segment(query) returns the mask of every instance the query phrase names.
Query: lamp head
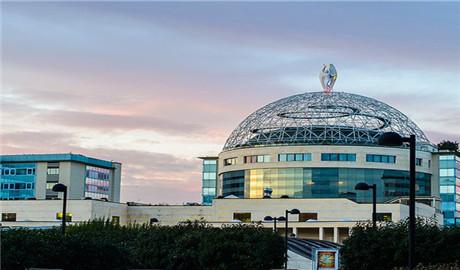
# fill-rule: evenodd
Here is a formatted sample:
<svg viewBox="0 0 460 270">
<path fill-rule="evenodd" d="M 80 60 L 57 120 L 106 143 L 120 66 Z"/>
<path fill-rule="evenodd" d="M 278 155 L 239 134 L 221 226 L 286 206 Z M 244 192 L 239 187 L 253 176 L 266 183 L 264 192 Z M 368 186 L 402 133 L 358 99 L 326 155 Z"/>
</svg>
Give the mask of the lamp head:
<svg viewBox="0 0 460 270">
<path fill-rule="evenodd" d="M 355 190 L 369 190 L 370 188 L 371 187 L 367 184 L 362 182 L 359 183 L 355 185 Z"/>
<path fill-rule="evenodd" d="M 156 218 L 151 218 L 150 221 L 151 225 L 153 223 L 157 223 L 159 220 Z"/>
<path fill-rule="evenodd" d="M 67 186 L 63 184 L 59 183 L 57 184 L 55 184 L 52 189 L 52 191 L 57 192 L 63 192 L 67 190 Z"/>
<path fill-rule="evenodd" d="M 402 145 L 404 140 L 403 139 L 398 133 L 394 132 L 387 132 L 382 134 L 381 134 L 378 139 L 378 144 L 384 146 L 400 146 Z"/>
<path fill-rule="evenodd" d="M 281 216 L 276 219 L 279 221 L 284 221 L 287 219 L 283 216 Z"/>
<path fill-rule="evenodd" d="M 264 221 L 273 221 L 273 217 L 269 216 L 265 216 L 264 219 Z"/>
<path fill-rule="evenodd" d="M 297 209 L 293 209 L 287 212 L 291 213 L 289 214 L 300 214 L 300 211 Z"/>
</svg>

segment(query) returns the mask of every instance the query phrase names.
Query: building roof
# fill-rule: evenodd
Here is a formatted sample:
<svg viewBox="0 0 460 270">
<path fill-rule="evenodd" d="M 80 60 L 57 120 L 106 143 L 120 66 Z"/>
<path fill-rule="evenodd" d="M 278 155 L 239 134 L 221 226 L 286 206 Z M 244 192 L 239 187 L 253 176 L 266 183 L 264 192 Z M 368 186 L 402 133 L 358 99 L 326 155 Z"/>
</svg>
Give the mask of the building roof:
<svg viewBox="0 0 460 270">
<path fill-rule="evenodd" d="M 359 95 L 342 92 L 327 93 L 323 92 L 308 92 L 303 94 L 295 95 L 273 102 L 259 109 L 250 115 L 235 128 L 225 143 L 224 150 L 228 150 L 246 147 L 279 145 L 306 144 L 375 145 L 380 134 L 391 131 L 396 132 L 403 136 L 415 134 L 418 144 L 431 144 L 420 128 L 405 115 L 396 109 L 382 102 L 375 99 Z"/>
<path fill-rule="evenodd" d="M 109 161 L 93 158 L 78 154 L 68 153 L 64 153 L 60 154 L 31 154 L 9 155 L 0 155 L 0 162 L 4 163 L 23 162 L 49 162 L 70 161 L 82 163 L 89 165 L 108 168 L 113 168 L 115 162 Z"/>
</svg>

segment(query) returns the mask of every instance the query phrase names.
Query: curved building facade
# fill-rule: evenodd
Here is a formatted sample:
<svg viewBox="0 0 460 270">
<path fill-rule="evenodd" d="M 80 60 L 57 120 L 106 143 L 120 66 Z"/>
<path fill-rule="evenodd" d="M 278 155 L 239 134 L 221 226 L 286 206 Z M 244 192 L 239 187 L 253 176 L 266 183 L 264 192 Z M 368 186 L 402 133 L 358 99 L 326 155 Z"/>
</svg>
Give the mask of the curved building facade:
<svg viewBox="0 0 460 270">
<path fill-rule="evenodd" d="M 400 197 L 409 196 L 409 169 L 408 149 L 403 147 L 382 147 L 377 144 L 377 139 L 383 132 L 394 131 L 405 137 L 415 133 L 417 141 L 417 196 L 431 196 L 439 193 L 432 183 L 432 146 L 422 130 L 406 116 L 395 108 L 374 99 L 358 95 L 341 92 L 310 92 L 278 100 L 259 109 L 243 120 L 227 139 L 223 151 L 218 155 L 217 195 L 245 198 L 261 198 L 268 196 L 275 198 L 285 197 L 294 198 L 347 198 L 359 202 L 371 202 L 371 192 L 354 191 L 355 185 L 360 182 L 377 185 L 377 202 L 385 202 Z"/>
</svg>

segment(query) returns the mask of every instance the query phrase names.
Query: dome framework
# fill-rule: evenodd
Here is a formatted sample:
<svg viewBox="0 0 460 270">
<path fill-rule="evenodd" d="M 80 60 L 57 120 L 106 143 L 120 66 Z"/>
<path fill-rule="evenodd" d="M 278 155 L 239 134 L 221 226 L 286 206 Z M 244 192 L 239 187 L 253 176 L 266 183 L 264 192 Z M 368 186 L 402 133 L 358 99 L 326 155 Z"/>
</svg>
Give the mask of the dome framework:
<svg viewBox="0 0 460 270">
<path fill-rule="evenodd" d="M 405 137 L 415 133 L 417 142 L 423 144 L 431 144 L 420 128 L 404 114 L 392 107 L 375 99 L 359 95 L 342 92 L 327 93 L 323 92 L 308 92 L 306 93 L 292 96 L 278 100 L 259 109 L 243 120 L 231 134 L 225 143 L 224 150 L 228 150 L 246 147 L 300 144 L 327 144 L 350 145 L 376 145 L 378 136 L 384 132 L 393 131 Z"/>
</svg>

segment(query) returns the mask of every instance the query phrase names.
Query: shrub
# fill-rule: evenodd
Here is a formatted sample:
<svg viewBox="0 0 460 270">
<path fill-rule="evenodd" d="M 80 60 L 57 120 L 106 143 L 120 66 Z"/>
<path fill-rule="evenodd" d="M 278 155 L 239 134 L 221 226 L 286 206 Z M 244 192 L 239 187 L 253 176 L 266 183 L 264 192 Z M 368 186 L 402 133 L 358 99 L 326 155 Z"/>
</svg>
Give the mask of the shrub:
<svg viewBox="0 0 460 270">
<path fill-rule="evenodd" d="M 352 234 L 348 239 L 344 241 L 344 245 L 341 250 L 341 262 L 344 270 L 366 270 L 370 269 L 377 270 L 386 270 L 407 265 L 408 255 L 408 221 L 404 221 L 397 223 L 388 223 L 383 226 L 379 226 L 373 229 L 371 224 L 360 224 L 352 229 Z M 423 220 L 417 220 L 416 229 L 416 243 L 415 256 L 418 263 L 425 265 L 452 263 L 460 258 L 460 228 L 452 227 L 439 227 L 435 222 Z"/>
<path fill-rule="evenodd" d="M 95 221 L 73 226 L 69 226 L 65 236 L 62 236 L 60 229 L 40 230 L 15 229 L 2 232 L 2 260 L 1 264 L 3 269 L 23 269 L 33 267 L 72 269 L 118 269 L 141 268 L 179 269 L 269 269 L 281 267 L 283 263 L 284 245 L 280 236 L 257 225 L 246 225 L 224 226 L 220 228 L 211 227 L 204 223 L 194 222 L 170 227 L 164 226 L 131 225 L 123 226 L 101 221 Z"/>
</svg>

